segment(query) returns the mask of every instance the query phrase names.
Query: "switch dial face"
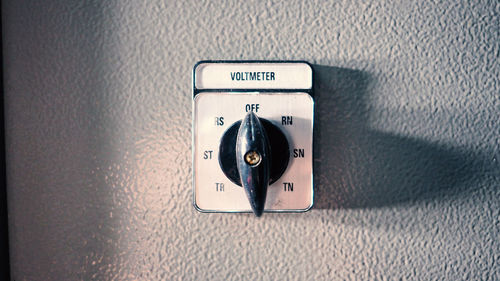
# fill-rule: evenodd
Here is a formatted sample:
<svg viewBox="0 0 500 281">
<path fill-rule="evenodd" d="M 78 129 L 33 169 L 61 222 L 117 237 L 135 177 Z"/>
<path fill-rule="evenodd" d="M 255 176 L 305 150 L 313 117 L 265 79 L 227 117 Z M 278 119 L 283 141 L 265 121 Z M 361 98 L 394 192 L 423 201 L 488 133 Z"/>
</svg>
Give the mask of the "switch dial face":
<svg viewBox="0 0 500 281">
<path fill-rule="evenodd" d="M 312 98 L 307 92 L 237 92 L 211 91 L 198 93 L 194 98 L 193 113 L 193 135 L 194 203 L 196 208 L 201 211 L 212 212 L 252 212 L 251 208 L 244 189 L 227 176 L 219 164 L 221 142 L 225 134 L 236 123 L 241 121 L 252 110 L 258 117 L 266 120 L 279 129 L 286 138 L 289 146 L 288 155 L 280 155 L 280 157 L 288 157 L 288 164 L 281 176 L 272 180 L 267 189 L 267 198 L 265 204 L 265 211 L 271 212 L 288 211 L 306 211 L 312 206 L 313 190 L 312 157 L 313 115 L 314 103 Z"/>
<path fill-rule="evenodd" d="M 289 144 L 287 138 L 280 128 L 264 118 L 259 118 L 266 132 L 269 142 L 271 152 L 269 184 L 272 184 L 278 180 L 284 173 L 288 165 L 290 154 Z M 232 181 L 235 184 L 242 186 L 241 179 L 237 167 L 236 143 L 238 131 L 241 125 L 241 120 L 233 124 L 226 130 L 221 139 L 218 158 L 220 167 L 228 179 Z"/>
</svg>

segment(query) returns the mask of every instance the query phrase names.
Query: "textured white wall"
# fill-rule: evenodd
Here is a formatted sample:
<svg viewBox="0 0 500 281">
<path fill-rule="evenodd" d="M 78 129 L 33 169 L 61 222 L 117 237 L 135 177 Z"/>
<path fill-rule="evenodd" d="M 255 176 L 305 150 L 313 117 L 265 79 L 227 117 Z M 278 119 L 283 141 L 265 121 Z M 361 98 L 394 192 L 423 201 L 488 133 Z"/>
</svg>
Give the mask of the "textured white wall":
<svg viewBox="0 0 500 281">
<path fill-rule="evenodd" d="M 372 1 L 240 1 L 214 2 L 190 1 L 15 1 L 3 1 L 8 187 L 12 275 L 14 280 L 232 280 L 356 280 L 395 279 L 500 280 L 500 180 L 499 25 L 499 1 Z M 191 69 L 200 59 L 304 59 L 315 64 L 317 117 L 315 136 L 315 209 L 303 214 L 265 214 L 260 220 L 249 214 L 201 214 L 191 206 Z"/>
</svg>

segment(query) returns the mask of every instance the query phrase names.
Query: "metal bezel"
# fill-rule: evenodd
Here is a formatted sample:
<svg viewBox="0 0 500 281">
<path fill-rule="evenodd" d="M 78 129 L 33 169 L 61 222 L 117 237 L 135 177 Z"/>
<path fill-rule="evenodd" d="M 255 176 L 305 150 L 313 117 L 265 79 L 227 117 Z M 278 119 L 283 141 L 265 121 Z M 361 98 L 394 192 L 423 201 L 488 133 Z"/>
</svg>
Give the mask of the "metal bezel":
<svg viewBox="0 0 500 281">
<path fill-rule="evenodd" d="M 265 64 L 288 63 L 303 63 L 308 65 L 311 69 L 311 78 L 313 86 L 314 84 L 314 72 L 311 64 L 306 61 L 294 60 L 278 60 L 274 61 L 256 60 L 204 60 L 197 62 L 193 68 L 192 77 L 193 102 L 192 103 L 192 173 L 192 204 L 197 211 L 204 213 L 252 213 L 251 209 L 247 211 L 237 210 L 217 210 L 203 209 L 198 206 L 196 202 L 196 191 L 195 162 L 195 132 L 196 128 L 195 119 L 195 103 L 199 93 L 206 92 L 236 92 L 249 93 L 253 92 L 266 93 L 285 93 L 300 92 L 307 93 L 311 98 L 313 109 L 313 114 L 311 122 L 311 129 L 313 132 L 314 126 L 314 109 L 315 105 L 313 93 L 313 87 L 305 89 L 253 89 L 196 89 L 196 69 L 199 65 L 207 63 L 232 63 L 236 64 L 245 63 L 261 63 Z M 314 206 L 314 166 L 311 162 L 312 167 L 311 174 L 311 194 L 310 205 L 303 209 L 267 209 L 263 211 L 266 213 L 301 213 L 309 211 Z M 312 146 L 312 155 L 314 152 L 314 146 Z M 314 140 L 312 135 L 312 144 Z"/>
</svg>

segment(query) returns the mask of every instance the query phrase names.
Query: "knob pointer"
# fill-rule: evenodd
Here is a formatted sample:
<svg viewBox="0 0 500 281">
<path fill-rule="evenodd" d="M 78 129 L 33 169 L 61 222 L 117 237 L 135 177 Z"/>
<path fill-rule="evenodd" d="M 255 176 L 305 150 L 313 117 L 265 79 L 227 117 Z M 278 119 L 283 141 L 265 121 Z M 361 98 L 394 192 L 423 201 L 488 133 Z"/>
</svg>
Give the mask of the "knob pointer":
<svg viewBox="0 0 500 281">
<path fill-rule="evenodd" d="M 256 114 L 250 111 L 242 121 L 238 131 L 236 143 L 236 162 L 242 185 L 244 188 L 254 214 L 259 218 L 262 214 L 264 209 L 269 182 L 270 168 L 270 161 L 271 155 L 269 141 L 265 130 Z"/>
</svg>

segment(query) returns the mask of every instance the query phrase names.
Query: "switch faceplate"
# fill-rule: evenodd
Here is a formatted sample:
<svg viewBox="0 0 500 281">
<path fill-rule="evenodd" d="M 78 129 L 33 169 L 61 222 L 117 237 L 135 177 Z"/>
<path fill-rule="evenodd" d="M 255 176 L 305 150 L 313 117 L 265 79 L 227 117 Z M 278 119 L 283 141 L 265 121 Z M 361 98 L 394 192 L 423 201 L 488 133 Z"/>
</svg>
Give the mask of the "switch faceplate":
<svg viewBox="0 0 500 281">
<path fill-rule="evenodd" d="M 226 176 L 220 164 L 219 153 L 222 138 L 227 130 L 243 119 L 251 111 L 262 121 L 268 121 L 282 132 L 288 142 L 288 155 L 275 155 L 282 157 L 289 157 L 284 173 L 267 187 L 267 198 L 265 202 L 264 212 L 298 212 L 310 210 L 313 203 L 313 181 L 312 158 L 314 102 L 312 96 L 312 68 L 306 62 L 202 61 L 195 66 L 193 84 L 193 202 L 196 209 L 203 212 L 248 212 L 252 211 L 245 189 Z"/>
</svg>

